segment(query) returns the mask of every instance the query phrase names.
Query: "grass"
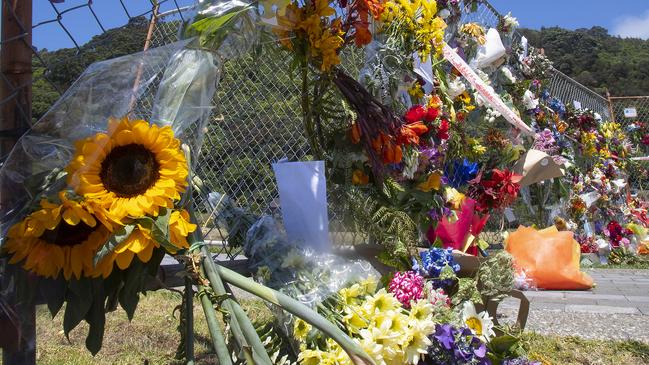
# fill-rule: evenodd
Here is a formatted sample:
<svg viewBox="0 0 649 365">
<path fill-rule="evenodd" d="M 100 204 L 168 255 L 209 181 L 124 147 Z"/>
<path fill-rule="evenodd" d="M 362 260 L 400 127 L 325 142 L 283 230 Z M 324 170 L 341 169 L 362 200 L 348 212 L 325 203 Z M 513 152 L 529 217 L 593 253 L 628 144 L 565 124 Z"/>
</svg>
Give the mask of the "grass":
<svg viewBox="0 0 649 365">
<path fill-rule="evenodd" d="M 62 310 L 53 321 L 45 305 L 37 308 L 37 363 L 45 365 L 66 364 L 72 365 L 101 364 L 180 364 L 184 362 L 173 359 L 180 336 L 176 329 L 178 320 L 172 316 L 173 309 L 181 302 L 181 295 L 163 290 L 149 293 L 141 299 L 132 322 L 128 321 L 126 314 L 121 308 L 107 315 L 106 331 L 102 349 L 94 358 L 85 348 L 84 343 L 88 328 L 84 323 L 71 332 L 69 343 L 62 330 Z M 196 364 L 216 364 L 216 357 L 212 354 L 209 334 L 204 316 L 198 300 L 194 300 L 194 311 L 196 338 L 195 344 Z M 271 312 L 259 301 L 249 301 L 243 300 L 242 304 L 253 321 L 271 318 Z"/>
<path fill-rule="evenodd" d="M 633 341 L 614 341 L 588 340 L 576 337 L 567 337 L 547 336 L 526 332 L 523 336 L 523 340 L 526 344 L 530 358 L 550 364 L 572 365 L 593 364 L 628 365 L 649 364 L 649 344 Z"/>
<path fill-rule="evenodd" d="M 103 348 L 94 358 L 85 350 L 84 343 L 87 326 L 81 325 L 71 333 L 69 343 L 62 332 L 62 314 L 52 320 L 46 307 L 39 307 L 37 311 L 37 339 L 38 343 L 37 364 L 68 364 L 72 365 L 99 364 L 183 364 L 173 358 L 180 337 L 176 329 L 178 322 L 172 315 L 173 308 L 180 303 L 180 295 L 166 291 L 149 292 L 141 301 L 133 321 L 129 323 L 125 313 L 120 309 L 107 315 L 107 322 Z M 553 364 L 615 364 L 625 365 L 649 363 L 649 344 L 632 341 L 619 342 L 611 341 L 586 340 L 574 337 L 562 337 L 544 336 L 533 333 L 525 333 L 522 338 L 532 357 Z M 197 364 L 214 364 L 216 360 L 210 349 L 209 335 L 200 306 L 195 302 L 194 314 L 195 318 Z M 270 319 L 272 314 L 261 301 L 243 300 L 242 304 L 252 319 L 261 321 Z"/>
</svg>

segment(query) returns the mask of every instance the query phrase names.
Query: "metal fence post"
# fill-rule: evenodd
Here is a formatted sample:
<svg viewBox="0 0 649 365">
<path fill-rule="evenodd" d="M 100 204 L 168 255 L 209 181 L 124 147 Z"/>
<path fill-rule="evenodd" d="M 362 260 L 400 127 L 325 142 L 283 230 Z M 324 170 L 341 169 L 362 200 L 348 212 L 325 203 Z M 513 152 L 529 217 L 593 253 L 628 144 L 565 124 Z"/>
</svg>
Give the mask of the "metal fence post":
<svg viewBox="0 0 649 365">
<path fill-rule="evenodd" d="M 24 133 L 31 123 L 32 43 L 31 31 L 32 27 L 32 0 L 2 0 L 2 20 L 0 56 L 0 73 L 2 77 L 0 85 L 0 156 L 6 156 L 11 150 L 20 136 Z M 18 288 L 14 287 L 14 292 L 9 294 L 6 298 L 17 317 L 20 329 L 17 349 L 7 348 L 3 349 L 3 364 L 35 364 L 35 307 L 33 303 L 20 303 L 15 292 Z M 0 205 L 5 206 L 7 199 L 7 186 L 3 184 L 0 188 Z M 12 266 L 8 271 L 6 265 L 4 275 L 12 275 L 13 271 L 22 269 Z M 2 331 L 12 331 L 3 327 Z"/>
</svg>

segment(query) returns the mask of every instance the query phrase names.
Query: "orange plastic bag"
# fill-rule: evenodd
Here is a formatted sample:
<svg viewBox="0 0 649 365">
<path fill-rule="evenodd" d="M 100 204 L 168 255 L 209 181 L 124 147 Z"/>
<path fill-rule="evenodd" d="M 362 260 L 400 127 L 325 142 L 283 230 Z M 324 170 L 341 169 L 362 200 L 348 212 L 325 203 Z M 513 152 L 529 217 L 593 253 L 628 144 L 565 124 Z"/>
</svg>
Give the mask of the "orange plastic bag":
<svg viewBox="0 0 649 365">
<path fill-rule="evenodd" d="M 505 242 L 506 249 L 513 257 L 518 268 L 525 271 L 526 275 L 533 280 L 538 288 L 557 290 L 586 290 L 592 288 L 594 280 L 588 275 L 580 271 L 580 249 L 578 244 L 573 238 L 573 233 L 564 231 L 560 232 L 553 226 L 542 230 L 521 226 L 518 230 L 510 234 Z"/>
</svg>

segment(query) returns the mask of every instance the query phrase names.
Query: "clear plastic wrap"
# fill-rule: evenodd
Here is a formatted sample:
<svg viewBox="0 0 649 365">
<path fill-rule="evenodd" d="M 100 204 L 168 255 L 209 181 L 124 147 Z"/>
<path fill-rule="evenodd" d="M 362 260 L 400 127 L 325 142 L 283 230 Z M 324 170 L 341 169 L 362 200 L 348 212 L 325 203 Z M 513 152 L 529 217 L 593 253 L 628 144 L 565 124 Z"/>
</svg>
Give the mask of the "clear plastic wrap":
<svg viewBox="0 0 649 365">
<path fill-rule="evenodd" d="M 133 117 L 149 119 L 150 110 L 143 108 L 151 90 L 156 88 L 162 73 L 174 54 L 187 45 L 188 41 L 183 41 L 131 55 L 92 64 L 43 117 L 19 140 L 0 171 L 0 183 L 9 197 L 6 205 L 0 207 L 0 219 L 3 237 L 9 225 L 18 218 L 22 209 L 42 192 L 44 178 L 54 171 L 61 171 L 70 160 L 74 149 L 74 142 L 106 129 L 107 120 L 111 117 L 120 117 L 130 113 Z"/>
<path fill-rule="evenodd" d="M 86 344 L 93 354 L 99 351 L 105 323 L 105 301 L 107 296 L 120 296 L 120 303 L 132 317 L 146 275 L 156 272 L 164 254 L 173 254 L 190 246 L 186 237 L 198 227 L 191 223 L 185 198 L 192 166 L 188 166 L 187 150 L 196 157 L 201 147 L 202 136 L 210 116 L 223 61 L 247 52 L 257 41 L 253 12 L 249 16 L 233 17 L 228 27 L 211 33 L 185 34 L 188 39 L 135 54 L 92 64 L 41 119 L 17 143 L 0 170 L 0 184 L 6 199 L 0 209 L 0 228 L 2 249 L 11 264 L 19 265 L 40 278 L 56 281 L 56 293 L 47 293 L 48 281 L 28 283 L 25 275 L 1 276 L 0 291 L 14 298 L 9 306 L 0 297 L 0 308 L 11 321 L 16 317 L 3 308 L 30 302 L 35 290 L 39 290 L 51 309 L 67 302 L 64 323 L 70 321 L 68 313 L 77 313 L 89 323 L 90 328 Z M 203 43 L 201 38 L 218 34 L 218 42 Z M 209 15 L 218 19 L 226 10 L 217 7 Z M 0 273 L 7 273 L 4 261 Z"/>
<path fill-rule="evenodd" d="M 370 263 L 362 260 L 348 260 L 335 255 L 322 253 L 306 248 L 298 242 L 289 241 L 284 233 L 272 217 L 263 215 L 249 230 L 244 245 L 244 251 L 249 260 L 251 269 L 257 271 L 257 279 L 270 287 L 279 289 L 309 306 L 313 307 L 330 295 L 336 292 L 349 283 L 365 279 L 370 276 L 381 277 L 372 267 Z"/>
</svg>

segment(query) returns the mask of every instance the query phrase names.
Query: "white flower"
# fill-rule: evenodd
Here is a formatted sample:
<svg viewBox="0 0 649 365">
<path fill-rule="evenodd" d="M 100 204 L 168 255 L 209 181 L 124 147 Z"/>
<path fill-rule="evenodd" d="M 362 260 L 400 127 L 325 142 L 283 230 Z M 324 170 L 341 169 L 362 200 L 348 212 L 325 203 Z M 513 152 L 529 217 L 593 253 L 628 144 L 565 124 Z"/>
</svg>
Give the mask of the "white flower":
<svg viewBox="0 0 649 365">
<path fill-rule="evenodd" d="M 511 15 L 511 12 L 508 12 L 508 14 L 504 16 L 504 23 L 510 32 L 519 27 L 519 23 L 516 18 Z"/>
<path fill-rule="evenodd" d="M 454 99 L 465 91 L 466 91 L 466 87 L 465 85 L 459 77 L 458 77 L 450 82 L 449 81 L 448 89 L 449 97 L 450 97 L 452 101 Z"/>
<path fill-rule="evenodd" d="M 437 14 L 443 19 L 444 19 L 448 18 L 451 14 L 451 12 L 447 9 L 443 9 Z"/>
<path fill-rule="evenodd" d="M 500 69 L 502 73 L 510 83 L 514 84 L 517 81 L 511 70 L 508 66 L 504 66 Z"/>
<path fill-rule="evenodd" d="M 477 313 L 474 304 L 469 301 L 464 303 L 462 315 L 462 321 L 474 334 L 487 343 L 492 336 L 496 336 L 493 330 L 494 325 L 491 317 L 485 312 Z"/>
<path fill-rule="evenodd" d="M 538 99 L 534 98 L 534 94 L 529 90 L 528 90 L 524 93 L 523 98 L 523 103 L 527 110 L 537 109 L 539 103 Z"/>
</svg>

